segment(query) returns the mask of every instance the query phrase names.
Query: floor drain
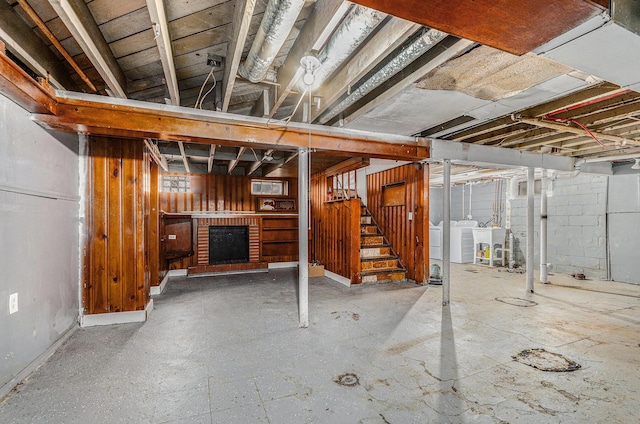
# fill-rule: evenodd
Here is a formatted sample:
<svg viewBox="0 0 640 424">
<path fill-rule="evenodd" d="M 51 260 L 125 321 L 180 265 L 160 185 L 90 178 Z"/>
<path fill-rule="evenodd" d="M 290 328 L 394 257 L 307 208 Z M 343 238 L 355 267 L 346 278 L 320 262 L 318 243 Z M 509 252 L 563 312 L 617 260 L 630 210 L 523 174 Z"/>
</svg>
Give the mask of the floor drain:
<svg viewBox="0 0 640 424">
<path fill-rule="evenodd" d="M 520 352 L 512 358 L 516 361 L 543 371 L 558 372 L 565 372 L 574 371 L 580 369 L 581 365 L 557 353 L 549 352 L 541 348 L 537 348 L 533 349 L 527 349 Z"/>
<path fill-rule="evenodd" d="M 359 384 L 359 379 L 357 375 L 352 373 L 348 373 L 340 375 L 334 380 L 334 381 L 340 385 L 350 387 L 355 386 Z"/>
<path fill-rule="evenodd" d="M 537 302 L 536 302 L 529 300 L 520 298 L 508 297 L 497 297 L 494 299 L 500 302 L 512 305 L 522 307 L 530 307 L 538 305 Z"/>
</svg>

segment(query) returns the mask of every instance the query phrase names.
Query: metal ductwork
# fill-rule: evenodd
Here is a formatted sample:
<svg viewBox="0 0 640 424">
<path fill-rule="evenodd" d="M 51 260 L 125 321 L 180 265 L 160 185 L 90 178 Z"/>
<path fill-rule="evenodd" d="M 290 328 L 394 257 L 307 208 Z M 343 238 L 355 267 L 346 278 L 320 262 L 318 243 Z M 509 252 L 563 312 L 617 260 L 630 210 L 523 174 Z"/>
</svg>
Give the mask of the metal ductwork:
<svg viewBox="0 0 640 424">
<path fill-rule="evenodd" d="M 298 17 L 305 3 L 305 0 L 270 0 L 266 8 L 262 21 L 250 50 L 246 59 L 239 67 L 238 72 L 242 77 L 254 83 L 262 81 L 265 77 L 268 70 L 282 46 L 286 40 Z"/>
<path fill-rule="evenodd" d="M 431 29 L 426 32 L 417 38 L 390 60 L 376 72 L 363 82 L 345 98 L 335 106 L 324 112 L 316 121 L 320 124 L 324 124 L 356 102 L 406 67 L 429 50 L 433 46 L 445 38 L 448 34 L 440 31 Z"/>
<path fill-rule="evenodd" d="M 319 87 L 363 42 L 382 21 L 387 15 L 372 9 L 355 4 L 343 20 L 320 53 L 318 58 L 321 64 L 319 68 L 314 72 L 315 80 L 312 89 Z M 300 81 L 297 88 L 300 92 L 304 92 L 307 87 Z"/>
</svg>

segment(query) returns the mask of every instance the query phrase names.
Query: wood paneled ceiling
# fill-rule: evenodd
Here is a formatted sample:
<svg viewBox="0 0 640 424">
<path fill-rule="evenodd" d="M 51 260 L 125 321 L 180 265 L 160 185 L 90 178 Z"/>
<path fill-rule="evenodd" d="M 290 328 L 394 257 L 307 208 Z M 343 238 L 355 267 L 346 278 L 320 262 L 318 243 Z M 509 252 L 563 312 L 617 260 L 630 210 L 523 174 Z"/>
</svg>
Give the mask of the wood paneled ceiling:
<svg viewBox="0 0 640 424">
<path fill-rule="evenodd" d="M 357 0 L 353 3 L 337 0 L 0 0 L 0 37 L 13 57 L 35 76 L 48 77 L 54 88 L 143 101 L 267 118 L 278 125 L 297 121 L 406 135 L 414 135 L 576 157 L 588 157 L 640 153 L 640 94 L 564 64 L 557 63 L 530 52 L 540 45 L 607 11 L 608 1 L 552 0 L 533 2 L 493 1 L 434 2 L 399 1 Z M 201 145 L 188 141 L 150 140 L 175 171 L 191 166 L 198 172 L 222 172 L 258 175 L 283 175 L 296 153 L 292 150 Z M 312 50 L 319 57 L 322 67 L 314 72 L 321 84 L 312 87 L 311 95 L 302 94 L 300 58 Z M 240 75 L 255 42 L 276 43 L 261 49 L 272 53 L 254 61 L 267 61 L 257 83 Z M 328 167 L 343 159 L 326 153 L 317 155 L 317 167 Z M 274 13 L 293 8 L 293 19 Z M 278 45 L 276 31 L 284 32 Z"/>
</svg>

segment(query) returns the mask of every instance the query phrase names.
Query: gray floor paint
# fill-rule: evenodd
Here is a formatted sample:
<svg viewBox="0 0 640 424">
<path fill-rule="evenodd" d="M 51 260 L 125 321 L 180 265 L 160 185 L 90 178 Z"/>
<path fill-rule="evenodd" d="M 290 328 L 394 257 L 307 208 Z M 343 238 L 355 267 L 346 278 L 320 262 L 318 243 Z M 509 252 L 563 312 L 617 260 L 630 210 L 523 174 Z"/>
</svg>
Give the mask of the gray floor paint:
<svg viewBox="0 0 640 424">
<path fill-rule="evenodd" d="M 617 283 L 575 280 L 565 276 L 550 276 L 552 285 L 536 287 L 538 292 L 529 298 L 539 305 L 525 308 L 496 301 L 495 297 L 524 297 L 524 277 L 474 265 L 453 265 L 451 307 L 441 308 L 441 287 L 421 287 L 406 283 L 347 288 L 324 278 L 310 280 L 310 328 L 297 329 L 296 283 L 294 270 L 272 270 L 268 273 L 199 278 L 173 277 L 163 294 L 155 298 L 156 308 L 147 323 L 80 329 L 39 369 L 0 405 L 0 423 L 272 423 L 531 423 L 640 422 L 640 376 L 639 287 Z M 582 364 L 582 369 L 568 373 L 544 372 L 513 361 L 511 356 L 526 348 L 545 348 Z M 339 386 L 334 380 L 343 373 L 357 374 L 360 383 L 352 387 Z"/>
</svg>

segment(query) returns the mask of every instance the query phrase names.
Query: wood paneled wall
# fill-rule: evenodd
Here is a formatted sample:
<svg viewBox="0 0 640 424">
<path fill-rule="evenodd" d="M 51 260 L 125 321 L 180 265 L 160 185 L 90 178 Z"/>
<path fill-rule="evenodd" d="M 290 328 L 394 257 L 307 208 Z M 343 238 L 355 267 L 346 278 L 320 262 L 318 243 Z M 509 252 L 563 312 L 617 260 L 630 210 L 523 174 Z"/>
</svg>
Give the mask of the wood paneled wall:
<svg viewBox="0 0 640 424">
<path fill-rule="evenodd" d="M 423 282 L 428 276 L 428 249 L 429 243 L 428 236 L 429 226 L 428 222 L 429 212 L 429 180 L 428 165 L 410 164 L 367 176 L 367 188 L 368 208 L 374 218 L 407 269 L 407 277 L 418 282 Z M 385 207 L 384 196 L 385 187 L 396 192 L 399 186 L 404 187 L 404 195 L 400 202 L 396 196 L 391 196 L 392 200 Z M 409 213 L 413 214 L 409 220 Z"/>
<path fill-rule="evenodd" d="M 254 177 L 207 174 L 188 174 L 165 173 L 161 175 L 171 175 L 190 176 L 191 193 L 176 193 L 160 192 L 160 210 L 169 213 L 177 213 L 197 211 L 205 212 L 228 211 L 256 211 L 257 196 L 251 195 L 251 181 Z M 289 182 L 289 195 L 280 197 L 297 198 L 297 179 L 281 179 Z M 262 195 L 261 197 L 270 197 Z"/>
<path fill-rule="evenodd" d="M 151 205 L 149 194 L 144 188 L 145 171 L 150 171 L 145 164 L 144 146 L 142 140 L 130 140 L 99 138 L 90 138 L 89 143 L 89 153 L 87 223 L 88 233 L 85 260 L 86 269 L 83 287 L 86 293 L 83 297 L 86 301 L 84 307 L 84 313 L 89 314 L 143 310 L 149 302 L 150 266 L 157 268 L 144 254 L 149 245 L 145 238 L 145 229 L 150 228 L 151 218 L 145 226 L 145 208 Z"/>
<path fill-rule="evenodd" d="M 324 173 L 313 174 L 311 181 L 311 212 L 312 228 L 310 236 L 310 261 L 316 260 L 321 262 L 328 270 L 349 279 L 353 285 L 361 282 L 360 275 L 360 228 L 361 204 L 359 199 L 342 200 L 327 202 L 327 195 L 328 191 L 327 178 Z"/>
<path fill-rule="evenodd" d="M 152 286 L 158 286 L 166 274 L 166 270 L 160 270 L 160 239 L 159 192 L 158 181 L 159 167 L 151 160 L 145 158 L 145 186 L 148 192 L 144 197 L 146 203 L 144 208 L 145 230 L 145 250 L 148 266 L 148 278 Z M 147 152 L 144 156 L 148 156 Z"/>
</svg>

